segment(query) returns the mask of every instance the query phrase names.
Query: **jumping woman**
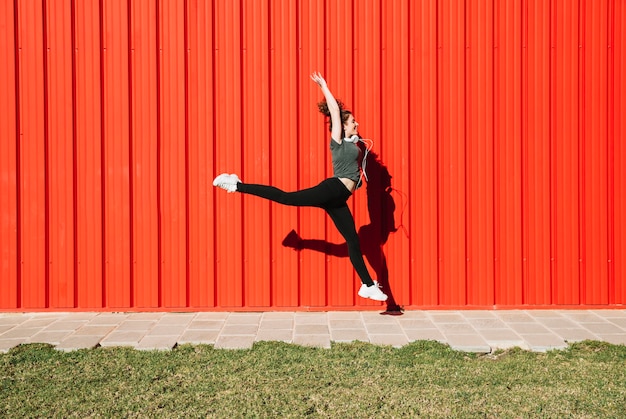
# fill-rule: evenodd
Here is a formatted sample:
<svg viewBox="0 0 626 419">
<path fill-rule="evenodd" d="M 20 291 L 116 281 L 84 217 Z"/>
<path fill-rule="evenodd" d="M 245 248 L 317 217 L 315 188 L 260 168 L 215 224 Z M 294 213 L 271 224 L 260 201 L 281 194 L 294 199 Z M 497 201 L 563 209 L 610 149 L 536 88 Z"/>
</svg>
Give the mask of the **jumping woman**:
<svg viewBox="0 0 626 419">
<path fill-rule="evenodd" d="M 295 192 L 285 192 L 272 186 L 243 183 L 236 174 L 221 174 L 214 179 L 213 185 L 229 192 L 239 192 L 253 195 L 286 205 L 316 207 L 324 209 L 333 221 L 338 230 L 346 241 L 351 262 L 363 283 L 358 292 L 359 297 L 380 301 L 387 301 L 387 295 L 382 292 L 377 282 L 372 279 L 364 262 L 354 220 L 346 201 L 358 187 L 360 182 L 359 158 L 361 150 L 351 138 L 358 135 L 358 124 L 350 111 L 343 108 L 343 104 L 335 99 L 330 91 L 324 78 L 315 71 L 310 78 L 320 87 L 326 99 L 318 104 L 319 111 L 330 118 L 331 139 L 330 144 L 334 176 L 324 180 L 316 186 Z"/>
</svg>

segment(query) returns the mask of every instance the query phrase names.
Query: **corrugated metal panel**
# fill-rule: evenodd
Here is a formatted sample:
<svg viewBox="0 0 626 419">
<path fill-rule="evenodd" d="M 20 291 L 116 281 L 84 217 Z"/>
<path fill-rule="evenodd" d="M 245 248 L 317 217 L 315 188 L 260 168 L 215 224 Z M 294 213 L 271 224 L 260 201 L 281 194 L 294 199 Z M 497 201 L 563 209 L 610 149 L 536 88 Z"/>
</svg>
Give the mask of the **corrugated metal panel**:
<svg viewBox="0 0 626 419">
<path fill-rule="evenodd" d="M 77 308 L 101 308 L 104 304 L 103 247 L 103 214 L 102 210 L 103 196 L 102 145 L 102 100 L 100 24 L 100 10 L 98 0 L 75 3 L 74 16 L 74 80 L 75 102 L 74 112 L 75 174 L 76 239 L 75 250 Z"/>
<path fill-rule="evenodd" d="M 581 68 L 584 84 L 582 91 L 581 143 L 582 177 L 580 181 L 582 209 L 581 214 L 582 242 L 581 257 L 582 261 L 583 301 L 593 304 L 608 304 L 608 230 L 607 147 L 608 143 L 607 138 L 607 73 L 607 2 L 599 2 L 583 1 L 583 18 L 581 22 L 582 42 Z"/>
<path fill-rule="evenodd" d="M 270 165 L 271 158 L 270 113 L 270 84 L 263 81 L 269 80 L 270 68 L 269 44 L 270 38 L 269 1 L 246 0 L 242 9 L 243 26 L 242 57 L 243 121 L 243 149 L 251 152 L 243 154 L 243 168 L 240 174 L 244 180 L 255 183 L 270 184 L 272 180 Z M 249 202 L 244 197 L 243 234 L 244 304 L 251 307 L 270 307 L 272 303 L 271 292 L 273 288 L 271 280 L 272 252 L 270 245 L 259 245 L 271 243 L 272 238 L 270 202 Z M 280 242 L 280 236 L 273 239 Z M 212 172 L 209 176 L 212 181 Z"/>
<path fill-rule="evenodd" d="M 18 284 L 19 307 L 28 308 L 49 307 L 49 289 L 47 263 L 48 259 L 46 226 L 47 216 L 46 189 L 46 160 L 45 151 L 46 135 L 44 45 L 44 24 L 43 9 L 40 4 L 28 1 L 20 1 L 16 4 L 17 12 L 17 44 L 18 92 L 19 96 L 16 100 L 19 117 L 18 125 L 19 133 L 16 139 L 18 149 L 19 187 L 18 192 L 18 259 L 19 263 Z"/>
<path fill-rule="evenodd" d="M 161 302 L 164 307 L 183 307 L 187 305 L 187 221 L 187 170 L 186 102 L 185 17 L 183 3 L 161 0 L 158 3 L 158 51 L 157 62 L 158 92 L 157 97 L 159 121 L 158 132 L 159 176 L 159 203 L 161 282 Z"/>
<path fill-rule="evenodd" d="M 393 297 L 390 303 L 410 307 L 508 307 L 562 305 L 614 305 L 626 302 L 626 201 L 624 129 L 626 88 L 625 5 L 621 1 L 514 0 L 480 1 L 284 0 L 142 1 L 134 0 L 36 1 L 13 0 L 0 6 L 0 86 L 0 310 L 63 309 L 274 309 L 379 308 L 381 304 L 357 298 L 358 280 L 349 262 L 344 240 L 320 209 L 287 207 L 214 189 L 210 183 L 218 172 L 238 173 L 245 182 L 270 184 L 289 190 L 312 186 L 331 173 L 327 128 L 315 105 L 323 96 L 308 77 L 313 70 L 323 71 L 333 92 L 354 112 L 362 135 L 376 142 L 367 168 L 371 181 L 350 200 L 367 265 Z M 299 235 L 301 252 L 282 240 Z"/>
<path fill-rule="evenodd" d="M 522 74 L 522 49 L 520 48 L 522 36 L 520 16 L 522 1 L 499 0 L 494 5 L 494 112 L 493 118 L 494 128 L 494 274 L 495 281 L 494 288 L 495 301 L 499 304 L 508 305 L 519 305 L 523 303 L 522 216 L 522 153 L 522 114 L 521 110 L 522 102 L 521 86 Z"/>
<path fill-rule="evenodd" d="M 550 252 L 550 119 L 550 35 L 549 31 L 550 3 L 540 0 L 528 0 L 522 3 L 522 171 L 523 239 L 524 304 L 549 304 L 551 299 Z"/>
<path fill-rule="evenodd" d="M 492 5 L 480 0 L 467 1 L 465 50 L 466 70 L 466 101 L 465 106 L 466 118 L 466 178 L 467 262 L 467 295 L 466 303 L 478 305 L 494 305 L 494 300 L 494 196 L 494 163 L 493 102 L 494 94 L 493 81 L 494 77 L 493 46 L 494 21 Z"/>
<path fill-rule="evenodd" d="M 298 138 L 297 115 L 298 104 L 297 89 L 297 58 L 296 3 L 289 0 L 274 0 L 269 3 L 269 72 L 270 76 L 269 91 L 270 100 L 269 109 L 269 182 L 285 190 L 295 190 L 299 187 L 297 175 L 298 155 Z M 271 304 L 278 306 L 296 306 L 298 301 L 298 256 L 292 250 L 282 245 L 281 240 L 297 223 L 297 209 L 274 204 L 270 208 L 270 220 L 271 230 L 268 243 L 271 256 Z M 245 203 L 246 211 L 252 210 L 258 199 L 252 198 Z M 261 180 L 244 178 L 244 181 L 261 184 Z M 254 156 L 256 145 L 252 145 L 248 149 Z M 247 229 L 256 229 L 255 224 L 246 226 Z"/>
<path fill-rule="evenodd" d="M 214 151 L 213 142 L 206 139 L 213 138 L 215 126 L 214 116 L 214 77 L 213 32 L 204 29 L 213 25 L 213 8 L 203 0 L 187 1 L 187 118 L 188 140 L 188 178 L 189 226 L 188 230 L 189 252 L 189 303 L 191 307 L 213 307 L 216 301 L 215 278 L 215 215 L 213 203 L 212 178 L 214 171 Z M 156 211 L 156 206 L 151 208 Z"/>
<path fill-rule="evenodd" d="M 410 297 L 414 305 L 437 306 L 439 301 L 438 204 L 438 146 L 437 142 L 438 130 L 438 56 L 437 1 L 412 3 L 409 12 L 410 26 L 409 24 L 410 71 L 409 98 L 410 116 L 407 129 L 411 139 L 409 160 L 410 191 L 394 192 L 388 196 L 399 210 L 399 217 L 394 217 L 394 228 L 386 228 L 388 234 L 399 228 L 400 234 L 407 234 L 405 222 L 409 221 L 414 225 L 409 236 L 411 253 L 408 280 L 411 288 Z M 408 137 L 402 134 L 401 139 Z M 409 206 L 409 196 L 412 202 Z"/>
<path fill-rule="evenodd" d="M 233 1 L 215 2 L 213 19 L 214 31 L 214 114 L 215 127 L 213 137 L 215 153 L 213 174 L 225 172 L 242 174 L 242 129 L 244 122 L 242 118 L 241 61 L 241 1 Z M 243 306 L 243 267 L 242 238 L 243 231 L 242 220 L 243 214 L 241 197 L 224 194 L 213 190 L 215 213 L 215 249 L 216 267 L 215 276 L 217 296 L 216 306 L 233 308 Z M 263 246 L 271 246 L 268 242 Z"/>
<path fill-rule="evenodd" d="M 153 2 L 146 3 L 139 1 L 132 1 L 130 9 L 130 63 L 131 141 L 130 158 L 131 172 L 130 176 L 132 207 L 132 285 L 133 305 L 142 308 L 151 308 L 160 306 L 160 282 L 154 279 L 159 277 L 159 249 L 158 186 L 156 173 L 161 173 L 158 160 L 158 115 L 157 59 L 157 4 Z"/>
<path fill-rule="evenodd" d="M 579 240 L 579 185 L 578 187 L 579 141 L 578 123 L 579 117 L 579 73 L 578 62 L 579 56 L 578 5 L 566 0 L 552 2 L 552 9 L 559 12 L 551 14 L 551 43 L 553 52 L 550 63 L 551 67 L 551 124 L 550 128 L 551 142 L 551 194 L 552 198 L 551 211 L 551 238 L 552 266 L 551 271 L 553 287 L 552 292 L 553 301 L 558 304 L 569 302 L 575 304 L 580 303 Z"/>
<path fill-rule="evenodd" d="M 438 224 L 439 290 L 438 303 L 445 306 L 461 306 L 466 304 L 467 288 L 466 257 L 466 191 L 465 187 L 466 155 L 466 118 L 465 107 L 466 101 L 465 18 L 467 3 L 461 5 L 451 0 L 443 0 L 438 3 L 437 17 L 438 21 L 437 58 L 438 72 L 437 76 L 438 96 L 438 131 L 437 135 L 438 157 Z"/>
<path fill-rule="evenodd" d="M 19 273 L 18 244 L 18 207 L 17 190 L 18 186 L 17 177 L 17 128 L 16 83 L 17 79 L 15 47 L 16 37 L 14 17 L 15 13 L 13 2 L 4 2 L 0 7 L 0 59 L 5 64 L 0 67 L 0 89 L 3 93 L 0 97 L 0 287 L 3 291 L 0 295 L 0 307 L 11 309 L 19 306 L 18 295 L 19 290 L 18 277 Z"/>
<path fill-rule="evenodd" d="M 130 113 L 129 62 L 128 47 L 129 43 L 128 10 L 127 3 L 122 0 L 109 0 L 101 3 L 102 31 L 101 35 L 102 49 L 102 149 L 104 248 L 104 289 L 105 307 L 122 308 L 131 306 L 131 244 L 130 155 Z M 155 175 L 159 177 L 159 171 Z"/>
<path fill-rule="evenodd" d="M 612 231 L 609 232 L 609 238 L 612 242 L 609 248 L 614 251 L 610 254 L 613 276 L 614 304 L 626 304 L 626 283 L 624 279 L 626 275 L 626 140 L 626 121 L 623 116 L 626 115 L 626 3 L 618 1 L 614 1 L 612 10 L 612 34 L 610 38 L 612 49 L 609 56 L 609 71 L 611 75 L 609 91 L 610 96 L 609 111 L 609 139 L 612 145 L 609 149 L 609 157 L 612 161 L 612 189 L 609 196 L 613 205 L 609 210 L 613 215 Z"/>
<path fill-rule="evenodd" d="M 73 96 L 72 27 L 71 4 L 61 0 L 45 2 L 45 52 L 44 61 L 46 76 L 45 82 L 46 112 L 45 122 L 46 126 L 45 141 L 47 168 L 46 190 L 48 239 L 47 244 L 48 259 L 49 303 L 52 307 L 68 308 L 75 305 L 74 290 L 74 193 Z"/>
</svg>

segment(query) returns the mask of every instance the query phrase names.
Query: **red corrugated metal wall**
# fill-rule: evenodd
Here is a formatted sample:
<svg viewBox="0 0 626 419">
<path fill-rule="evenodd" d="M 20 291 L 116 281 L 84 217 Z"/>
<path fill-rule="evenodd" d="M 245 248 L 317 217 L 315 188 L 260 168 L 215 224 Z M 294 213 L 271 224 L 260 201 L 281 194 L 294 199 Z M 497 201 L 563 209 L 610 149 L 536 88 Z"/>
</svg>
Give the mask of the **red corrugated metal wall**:
<svg viewBox="0 0 626 419">
<path fill-rule="evenodd" d="M 376 142 L 368 165 L 371 181 L 351 201 L 367 262 L 381 282 L 388 281 L 394 300 L 405 307 L 508 307 L 561 305 L 618 305 L 626 303 L 626 4 L 620 0 L 424 0 L 171 0 L 6 0 L 0 4 L 0 264 L 0 310 L 73 309 L 323 309 L 380 307 L 355 297 L 358 283 L 339 235 L 320 209 L 282 207 L 250 196 L 227 194 L 211 186 L 212 177 L 221 172 L 237 173 L 247 182 L 272 184 L 288 190 L 308 187 L 331 175 L 327 130 L 315 104 L 322 96 L 308 74 L 317 69 L 325 75 L 333 92 L 354 111 L 362 134 Z M 282 243 L 291 229 L 304 239 L 301 252 Z"/>
</svg>

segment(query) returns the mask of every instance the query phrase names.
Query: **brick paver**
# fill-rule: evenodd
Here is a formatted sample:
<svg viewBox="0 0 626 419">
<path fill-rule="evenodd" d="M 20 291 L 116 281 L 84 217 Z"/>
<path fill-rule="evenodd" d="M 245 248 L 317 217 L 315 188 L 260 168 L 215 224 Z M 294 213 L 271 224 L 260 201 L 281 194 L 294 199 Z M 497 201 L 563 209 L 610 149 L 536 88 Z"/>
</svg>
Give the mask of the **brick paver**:
<svg viewBox="0 0 626 419">
<path fill-rule="evenodd" d="M 221 335 L 217 340 L 215 344 L 215 348 L 222 349 L 251 349 L 255 340 L 255 335 Z"/>
<path fill-rule="evenodd" d="M 189 329 L 184 332 L 178 340 L 178 344 L 209 344 L 207 345 L 215 344 L 219 335 L 219 330 L 199 330 Z"/>
</svg>

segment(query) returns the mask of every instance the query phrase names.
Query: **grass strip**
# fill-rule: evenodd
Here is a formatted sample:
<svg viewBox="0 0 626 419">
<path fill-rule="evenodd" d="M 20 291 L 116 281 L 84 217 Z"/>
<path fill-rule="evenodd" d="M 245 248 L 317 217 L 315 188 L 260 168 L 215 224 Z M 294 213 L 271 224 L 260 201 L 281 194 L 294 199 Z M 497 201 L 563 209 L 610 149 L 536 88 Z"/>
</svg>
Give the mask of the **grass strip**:
<svg viewBox="0 0 626 419">
<path fill-rule="evenodd" d="M 536 353 L 515 349 L 484 356 L 454 351 L 440 343 L 420 341 L 397 349 L 364 343 L 334 344 L 331 349 L 310 348 L 276 342 L 257 343 L 251 350 L 218 350 L 206 345 L 182 345 L 170 351 L 140 351 L 128 348 L 106 348 L 61 352 L 48 345 L 22 345 L 0 356 L 0 417 L 333 417 L 559 417 L 622 417 L 626 411 L 626 346 L 587 341 L 571 345 L 567 350 Z"/>
</svg>

